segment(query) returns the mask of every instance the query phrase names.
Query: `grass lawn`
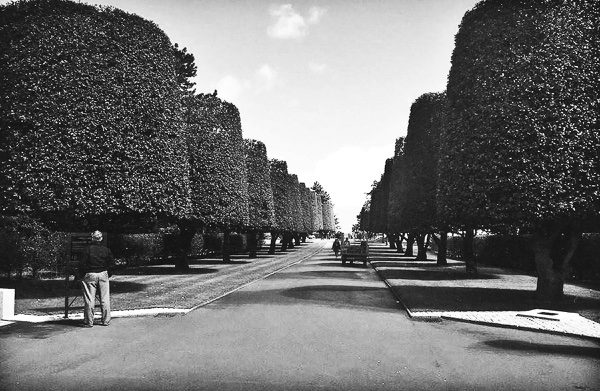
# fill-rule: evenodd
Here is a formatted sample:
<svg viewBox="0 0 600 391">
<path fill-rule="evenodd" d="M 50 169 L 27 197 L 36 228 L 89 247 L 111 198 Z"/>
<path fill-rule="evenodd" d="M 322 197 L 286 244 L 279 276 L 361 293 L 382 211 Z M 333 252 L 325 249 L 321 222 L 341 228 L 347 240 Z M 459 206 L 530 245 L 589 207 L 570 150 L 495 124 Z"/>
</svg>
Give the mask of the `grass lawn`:
<svg viewBox="0 0 600 391">
<path fill-rule="evenodd" d="M 231 262 L 225 263 L 219 258 L 214 257 L 190 260 L 190 271 L 183 273 L 177 272 L 173 265 L 157 265 L 119 270 L 110 278 L 111 310 L 122 310 L 152 308 L 173 308 L 188 309 L 218 297 L 223 294 L 319 251 L 326 242 L 317 239 L 295 247 L 284 253 L 278 252 L 274 255 L 268 255 L 265 248 L 259 252 L 257 259 L 249 259 L 247 255 L 234 255 Z M 63 314 L 65 310 L 65 278 L 44 280 L 0 281 L 0 287 L 15 289 L 15 314 L 45 315 L 52 314 Z M 71 280 L 69 292 L 70 312 L 82 312 L 83 302 L 78 282 Z"/>
<path fill-rule="evenodd" d="M 371 261 L 380 270 L 383 277 L 389 281 L 403 301 L 411 311 L 515 311 L 538 309 L 545 309 L 578 313 L 582 316 L 594 321 L 600 323 L 600 285 L 567 282 L 564 287 L 564 299 L 558 302 L 542 302 L 536 299 L 536 288 L 537 278 L 514 270 L 478 265 L 478 276 L 467 276 L 464 263 L 450 260 L 448 266 L 437 266 L 435 257 L 431 255 L 428 261 L 416 261 L 412 258 L 406 258 L 382 245 L 376 245 L 371 248 Z"/>
</svg>

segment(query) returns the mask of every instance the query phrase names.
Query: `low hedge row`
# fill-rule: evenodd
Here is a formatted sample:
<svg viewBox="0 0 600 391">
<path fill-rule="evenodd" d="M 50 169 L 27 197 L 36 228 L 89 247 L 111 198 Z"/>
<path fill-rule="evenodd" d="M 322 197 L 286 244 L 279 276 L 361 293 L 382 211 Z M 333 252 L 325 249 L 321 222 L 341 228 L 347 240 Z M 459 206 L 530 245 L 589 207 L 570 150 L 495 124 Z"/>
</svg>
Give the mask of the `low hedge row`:
<svg viewBox="0 0 600 391">
<path fill-rule="evenodd" d="M 68 233 L 49 231 L 35 220 L 27 218 L 16 218 L 0 216 L 0 271 L 8 278 L 14 277 L 21 278 L 27 276 L 35 279 L 47 277 L 55 278 L 63 275 L 65 262 L 68 256 L 69 237 Z M 135 267 L 152 264 L 169 263 L 172 258 L 178 255 L 177 240 L 177 235 L 170 233 L 158 233 L 154 234 L 108 234 L 108 244 L 120 267 Z M 223 244 L 223 234 L 219 233 L 197 234 L 192 241 L 192 249 L 190 256 L 199 257 L 211 254 L 221 254 Z M 248 251 L 248 241 L 245 234 L 231 234 L 230 241 L 230 253 L 235 254 L 242 254 Z"/>
<path fill-rule="evenodd" d="M 524 236 L 491 235 L 489 236 L 477 236 L 474 240 L 474 253 L 478 263 L 486 265 L 515 269 L 527 272 L 536 272 L 533 247 L 533 238 Z M 577 280 L 585 280 L 600 281 L 600 234 L 584 234 L 576 252 L 571 260 L 569 278 Z M 454 259 L 461 259 L 462 245 L 462 236 L 448 237 L 448 244 L 447 257 Z M 432 242 L 432 249 L 437 252 L 437 246 Z"/>
</svg>

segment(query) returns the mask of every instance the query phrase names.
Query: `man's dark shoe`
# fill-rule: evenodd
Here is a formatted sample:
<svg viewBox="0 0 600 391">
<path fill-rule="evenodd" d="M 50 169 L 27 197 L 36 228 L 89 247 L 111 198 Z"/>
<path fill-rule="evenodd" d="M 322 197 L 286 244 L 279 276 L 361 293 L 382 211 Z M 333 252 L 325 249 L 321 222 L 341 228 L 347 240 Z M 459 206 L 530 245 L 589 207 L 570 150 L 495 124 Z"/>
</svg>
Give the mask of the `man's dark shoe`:
<svg viewBox="0 0 600 391">
<path fill-rule="evenodd" d="M 101 326 L 108 326 L 111 324 L 107 323 L 100 323 Z"/>
<path fill-rule="evenodd" d="M 87 328 L 91 328 L 94 326 L 86 323 L 82 323 L 81 325 L 80 323 L 80 327 Z"/>
</svg>

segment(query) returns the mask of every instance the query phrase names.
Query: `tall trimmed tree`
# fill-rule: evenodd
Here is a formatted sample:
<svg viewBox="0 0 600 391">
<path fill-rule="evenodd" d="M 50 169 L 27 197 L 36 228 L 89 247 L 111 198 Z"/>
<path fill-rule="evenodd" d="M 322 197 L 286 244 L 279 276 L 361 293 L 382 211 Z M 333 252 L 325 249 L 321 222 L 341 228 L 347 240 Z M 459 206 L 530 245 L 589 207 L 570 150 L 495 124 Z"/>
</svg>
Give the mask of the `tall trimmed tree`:
<svg viewBox="0 0 600 391">
<path fill-rule="evenodd" d="M 261 141 L 244 139 L 246 165 L 247 169 L 248 181 L 249 219 L 248 227 L 249 235 L 248 239 L 250 248 L 249 255 L 251 259 L 256 257 L 257 249 L 258 233 L 269 231 L 275 222 L 275 217 L 273 195 L 270 177 L 270 165 L 265 145 Z"/>
<path fill-rule="evenodd" d="M 271 169 L 270 174 L 274 203 L 275 219 L 275 223 L 272 228 L 271 233 L 271 241 L 269 253 L 274 255 L 276 247 L 276 241 L 279 235 L 292 231 L 293 227 L 293 222 L 290 214 L 288 210 L 291 200 L 291 195 L 289 185 L 287 162 L 276 159 L 270 159 L 270 165 Z M 286 248 L 282 244 L 282 251 Z"/>
<path fill-rule="evenodd" d="M 535 239 L 535 259 L 538 273 L 537 292 L 542 300 L 559 300 L 563 295 L 563 285 L 569 262 L 583 231 L 597 230 L 600 211 L 599 107 L 600 75 L 600 35 L 598 31 L 600 8 L 596 0 L 539 0 L 523 2 L 499 0 L 488 0 L 480 3 L 464 16 L 457 36 L 447 88 L 449 107 L 442 148 L 439 200 L 440 210 L 448 220 L 467 228 L 484 227 L 532 234 Z"/>
<path fill-rule="evenodd" d="M 224 236 L 223 249 L 223 261 L 229 261 L 229 234 L 233 231 L 241 231 L 249 222 L 247 169 L 246 165 L 244 144 L 239 113 L 235 106 L 218 98 L 215 94 L 200 94 L 190 99 L 188 118 L 189 148 L 189 157 L 191 168 L 190 178 L 192 189 L 191 195 L 193 209 L 200 216 L 205 227 L 223 232 Z"/>
<path fill-rule="evenodd" d="M 288 176 L 290 196 L 290 203 L 288 207 L 292 222 L 291 229 L 288 240 L 288 247 L 292 247 L 295 245 L 299 245 L 299 235 L 303 228 L 302 207 L 298 176 L 295 174 L 291 174 Z"/>
<path fill-rule="evenodd" d="M 398 252 L 403 251 L 402 246 L 402 240 L 408 232 L 407 241 L 407 245 L 405 253 L 406 256 L 413 256 L 414 234 L 406 230 L 403 224 L 401 214 L 402 202 L 401 193 L 401 189 L 406 178 L 405 142 L 405 137 L 399 137 L 395 143 L 392 171 L 390 181 L 390 194 L 388 202 L 388 231 L 393 233 L 394 239 L 396 242 L 396 248 Z"/>
<path fill-rule="evenodd" d="M 407 135 L 404 141 L 404 160 L 405 180 L 400 182 L 399 191 L 399 218 L 401 230 L 407 232 L 413 232 L 416 236 L 418 248 L 417 260 L 427 260 L 426 249 L 426 236 L 438 230 L 438 220 L 436 210 L 437 178 L 439 140 L 442 129 L 446 102 L 444 93 L 429 93 L 420 96 L 411 106 Z"/>
</svg>

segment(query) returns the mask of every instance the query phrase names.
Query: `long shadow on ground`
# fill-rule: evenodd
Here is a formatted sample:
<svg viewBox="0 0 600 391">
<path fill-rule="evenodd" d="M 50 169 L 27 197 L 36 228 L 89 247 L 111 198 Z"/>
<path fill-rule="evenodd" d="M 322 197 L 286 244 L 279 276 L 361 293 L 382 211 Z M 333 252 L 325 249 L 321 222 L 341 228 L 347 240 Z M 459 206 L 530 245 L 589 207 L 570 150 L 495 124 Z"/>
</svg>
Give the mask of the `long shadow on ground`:
<svg viewBox="0 0 600 391">
<path fill-rule="evenodd" d="M 173 266 L 168 267 L 152 266 L 146 266 L 148 267 L 143 267 L 119 270 L 117 273 L 119 275 L 194 275 L 207 274 L 214 273 L 218 271 L 217 269 L 201 268 L 196 268 L 192 267 L 185 271 L 176 270 Z M 118 282 L 111 281 L 111 290 L 113 284 Z"/>
<path fill-rule="evenodd" d="M 523 352 L 523 355 L 540 354 L 545 354 L 567 356 L 577 357 L 600 358 L 600 348 L 576 346 L 551 344 L 547 344 L 533 343 L 528 341 L 500 339 L 498 340 L 490 340 L 483 343 L 495 349 L 500 349 Z"/>
<path fill-rule="evenodd" d="M 525 290 L 482 287 L 459 287 L 455 286 L 449 287 L 404 285 L 393 287 L 411 311 L 431 310 L 436 311 L 522 311 L 537 308 L 544 308 L 553 310 L 570 312 L 591 309 L 597 309 L 600 305 L 600 300 L 579 297 L 570 295 L 566 295 L 564 299 L 555 303 L 541 302 L 537 300 L 535 290 Z"/>
<path fill-rule="evenodd" d="M 31 280 L 21 282 L 15 290 L 15 299 L 38 299 L 57 298 L 65 296 L 65 281 L 61 280 Z M 132 282 L 111 280 L 110 287 L 112 293 L 128 293 L 140 291 L 144 289 L 147 284 L 143 284 Z M 81 291 L 80 284 L 76 281 L 69 281 L 69 291 L 77 293 Z"/>
<path fill-rule="evenodd" d="M 220 304 L 244 305 L 259 304 L 289 306 L 307 304 L 314 304 L 339 308 L 349 308 L 364 311 L 392 311 L 397 312 L 402 308 L 390 298 L 389 290 L 385 287 L 376 287 L 356 285 L 356 281 L 349 281 L 347 285 L 321 285 L 301 286 L 293 288 L 261 291 L 243 290 L 221 299 Z"/>
<path fill-rule="evenodd" d="M 420 280 L 432 281 L 457 280 L 480 280 L 499 279 L 502 277 L 494 274 L 480 273 L 474 276 L 466 274 L 463 267 L 461 270 L 454 270 L 450 272 L 447 270 L 440 271 L 432 270 L 386 270 L 382 272 L 386 279 Z"/>
</svg>

